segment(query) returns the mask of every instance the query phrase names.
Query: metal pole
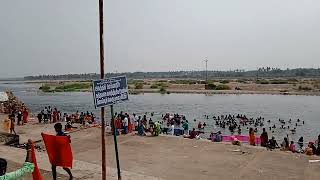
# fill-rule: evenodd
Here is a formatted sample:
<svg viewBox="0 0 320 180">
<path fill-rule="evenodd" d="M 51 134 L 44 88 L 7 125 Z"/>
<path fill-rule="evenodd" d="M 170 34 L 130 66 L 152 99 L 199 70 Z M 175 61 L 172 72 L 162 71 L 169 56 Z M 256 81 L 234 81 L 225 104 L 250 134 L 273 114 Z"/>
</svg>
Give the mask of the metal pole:
<svg viewBox="0 0 320 180">
<path fill-rule="evenodd" d="M 117 168 L 118 180 L 121 180 L 121 172 L 120 168 L 119 155 L 118 151 L 117 138 L 116 128 L 114 114 L 113 105 L 109 106 L 111 107 L 111 113 L 113 128 L 114 144 L 115 148 L 116 158 Z"/>
<path fill-rule="evenodd" d="M 205 60 L 206 64 L 206 84 L 208 80 L 208 75 L 207 72 L 208 74 L 207 69 L 207 64 L 208 60 L 207 59 Z"/>
<path fill-rule="evenodd" d="M 99 0 L 99 18 L 100 42 L 100 78 L 103 79 L 104 79 L 104 47 L 103 28 L 103 0 Z M 105 111 L 104 107 L 101 107 L 101 135 L 102 159 L 102 180 L 106 180 L 106 156 L 105 137 L 105 118 L 104 120 Z"/>
</svg>

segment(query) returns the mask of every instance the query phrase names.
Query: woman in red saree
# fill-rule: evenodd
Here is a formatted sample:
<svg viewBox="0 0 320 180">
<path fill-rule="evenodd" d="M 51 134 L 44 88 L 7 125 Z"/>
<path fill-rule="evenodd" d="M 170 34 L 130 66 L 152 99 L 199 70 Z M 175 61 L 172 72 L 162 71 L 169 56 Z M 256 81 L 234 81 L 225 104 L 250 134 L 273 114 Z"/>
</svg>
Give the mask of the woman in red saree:
<svg viewBox="0 0 320 180">
<path fill-rule="evenodd" d="M 250 145 L 256 146 L 255 145 L 255 138 L 256 140 L 255 135 L 253 128 L 250 128 L 249 131 L 249 141 Z"/>
<path fill-rule="evenodd" d="M 23 114 L 23 123 L 27 123 L 28 121 L 28 116 L 29 114 L 27 109 L 25 108 L 24 107 Z"/>
<path fill-rule="evenodd" d="M 53 117 L 52 122 L 55 123 L 57 122 L 57 117 L 58 113 L 55 109 L 53 112 Z"/>
</svg>

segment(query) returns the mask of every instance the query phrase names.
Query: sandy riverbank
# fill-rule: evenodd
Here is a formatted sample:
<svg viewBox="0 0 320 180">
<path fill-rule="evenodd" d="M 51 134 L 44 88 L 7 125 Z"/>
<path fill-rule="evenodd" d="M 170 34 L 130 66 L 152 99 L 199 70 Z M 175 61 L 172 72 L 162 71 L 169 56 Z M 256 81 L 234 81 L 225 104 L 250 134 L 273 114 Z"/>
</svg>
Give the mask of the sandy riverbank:
<svg viewBox="0 0 320 180">
<path fill-rule="evenodd" d="M 142 179 L 163 179 L 167 180 L 182 179 L 190 180 L 197 179 L 202 180 L 219 179 L 223 180 L 238 179 L 250 179 L 248 180 L 264 179 L 268 180 L 272 179 L 279 180 L 291 179 L 295 180 L 314 180 L 320 178 L 320 163 L 309 163 L 308 159 L 320 159 L 320 157 L 314 156 L 310 157 L 305 155 L 276 151 L 271 152 L 259 147 L 254 147 L 244 146 L 240 147 L 224 143 L 213 143 L 205 141 L 185 139 L 178 137 L 170 137 L 166 136 L 154 137 L 140 137 L 132 135 L 119 136 L 119 148 L 121 168 L 123 172 L 123 179 L 141 180 Z M 72 145 L 74 156 L 74 164 L 73 173 L 77 179 L 100 179 L 101 174 L 100 171 L 101 155 L 100 142 L 100 128 L 90 128 L 72 133 Z M 21 141 L 31 138 L 35 140 L 41 139 L 40 132 L 53 132 L 53 125 L 37 125 L 31 123 L 25 126 L 20 126 L 16 128 L 21 137 Z M 24 160 L 25 151 L 23 150 L 0 145 L 0 152 L 1 156 L 14 163 L 14 167 L 20 164 Z M 112 136 L 107 136 L 106 140 L 108 164 L 108 175 L 109 179 L 116 179 L 116 166 L 113 142 Z M 40 168 L 45 172 L 50 172 L 50 166 L 47 156 L 45 152 L 36 152 Z M 59 170 L 61 174 L 65 175 L 65 172 Z"/>
<path fill-rule="evenodd" d="M 219 94 L 260 94 L 279 95 L 297 95 L 316 96 L 320 96 L 320 92 L 300 92 L 298 91 L 290 92 L 270 91 L 260 91 L 240 90 L 193 90 L 173 89 L 167 89 L 166 91 L 170 93 L 174 93 L 183 94 L 183 93 L 188 94 L 206 94 L 210 95 Z M 159 90 L 153 89 L 132 89 L 129 91 L 133 94 L 146 93 L 159 93 Z"/>
<path fill-rule="evenodd" d="M 285 95 L 305 95 L 320 96 L 320 80 L 316 79 L 293 79 L 277 79 L 269 80 L 265 79 L 260 81 L 268 84 L 262 84 L 252 80 L 231 79 L 225 80 L 211 80 L 209 84 L 213 84 L 218 88 L 216 89 L 206 90 L 205 85 L 202 81 L 183 79 L 178 80 L 170 79 L 146 79 L 142 80 L 129 80 L 128 84 L 131 94 L 142 93 L 159 93 L 161 88 L 163 93 L 187 93 L 210 94 L 262 94 Z M 88 87 L 90 81 L 41 81 L 43 82 L 33 81 L 37 83 L 49 88 L 48 92 L 59 92 L 63 91 L 67 92 L 80 91 L 91 91 L 91 87 Z"/>
</svg>

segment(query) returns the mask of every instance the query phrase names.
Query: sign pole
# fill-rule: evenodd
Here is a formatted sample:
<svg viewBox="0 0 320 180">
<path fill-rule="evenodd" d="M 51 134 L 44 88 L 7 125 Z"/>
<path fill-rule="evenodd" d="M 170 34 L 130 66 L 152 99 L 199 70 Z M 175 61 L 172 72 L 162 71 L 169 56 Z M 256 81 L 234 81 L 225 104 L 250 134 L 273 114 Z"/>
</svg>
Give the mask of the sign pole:
<svg viewBox="0 0 320 180">
<path fill-rule="evenodd" d="M 113 128 L 114 144 L 115 148 L 116 158 L 117 168 L 118 180 L 121 180 L 121 172 L 120 168 L 119 155 L 118 151 L 117 138 L 116 128 L 115 121 L 114 112 L 113 105 L 110 105 L 111 111 L 111 113 Z"/>
<path fill-rule="evenodd" d="M 104 47 L 103 28 L 103 0 L 99 0 L 99 30 L 100 34 L 99 38 L 100 42 L 100 79 L 104 79 Z M 102 180 L 106 180 L 106 156 L 105 137 L 105 118 L 104 120 L 105 111 L 104 107 L 101 107 L 101 142 L 102 152 L 101 150 L 102 156 Z"/>
<path fill-rule="evenodd" d="M 119 102 L 126 101 L 128 100 L 128 91 L 127 78 L 124 76 L 115 77 L 103 79 L 103 68 L 101 68 L 101 80 L 94 80 L 92 83 L 93 95 L 95 107 L 101 107 L 101 122 L 102 126 L 101 131 L 102 156 L 102 180 L 106 180 L 106 164 L 105 129 L 104 106 L 110 106 L 111 110 L 111 124 L 113 131 L 114 137 L 114 141 L 118 176 L 118 180 L 121 180 L 121 173 L 120 168 L 118 148 L 117 141 L 117 134 L 115 130 L 115 119 L 114 114 L 113 105 Z M 103 67 L 103 58 L 102 58 L 101 63 L 101 67 Z M 99 44 L 103 46 L 103 42 Z M 101 53 L 101 57 L 104 55 Z"/>
</svg>

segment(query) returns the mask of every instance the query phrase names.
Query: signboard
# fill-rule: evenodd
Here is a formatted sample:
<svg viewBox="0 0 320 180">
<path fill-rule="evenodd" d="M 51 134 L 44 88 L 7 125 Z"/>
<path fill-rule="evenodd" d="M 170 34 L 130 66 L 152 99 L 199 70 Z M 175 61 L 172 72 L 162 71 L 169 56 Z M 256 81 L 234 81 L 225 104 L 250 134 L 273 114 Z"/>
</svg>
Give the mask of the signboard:
<svg viewBox="0 0 320 180">
<path fill-rule="evenodd" d="M 106 79 L 98 80 L 93 81 L 93 87 L 92 85 L 93 91 L 94 103 L 96 108 L 99 107 L 103 107 L 108 105 L 112 105 L 122 101 L 128 100 L 128 93 L 127 78 L 124 76 L 120 76 L 118 77 L 114 77 Z"/>
</svg>

